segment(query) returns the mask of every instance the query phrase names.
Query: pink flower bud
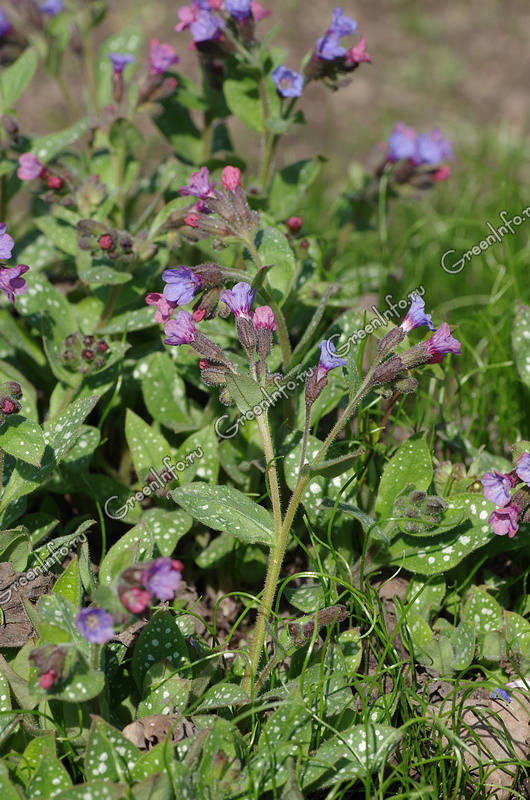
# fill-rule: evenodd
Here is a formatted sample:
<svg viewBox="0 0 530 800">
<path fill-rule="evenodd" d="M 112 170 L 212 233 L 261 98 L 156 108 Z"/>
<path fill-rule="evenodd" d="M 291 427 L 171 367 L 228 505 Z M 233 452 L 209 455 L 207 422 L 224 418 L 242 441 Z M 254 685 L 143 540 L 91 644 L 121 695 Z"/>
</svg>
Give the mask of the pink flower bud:
<svg viewBox="0 0 530 800">
<path fill-rule="evenodd" d="M 294 233 L 298 233 L 302 227 L 303 223 L 302 219 L 295 216 L 291 216 L 287 221 L 287 225 L 290 231 Z"/>
<path fill-rule="evenodd" d="M 272 331 L 276 330 L 277 325 L 273 311 L 269 306 L 262 306 L 255 309 L 253 316 L 253 321 L 255 329 L 267 329 Z"/>
<path fill-rule="evenodd" d="M 241 187 L 241 173 L 240 168 L 228 166 L 223 169 L 221 177 L 221 181 L 223 188 L 227 191 L 235 191 L 235 189 Z"/>
<path fill-rule="evenodd" d="M 39 677 L 39 683 L 40 687 L 44 690 L 48 690 L 52 687 L 56 680 L 57 676 L 54 670 L 50 669 Z"/>
</svg>

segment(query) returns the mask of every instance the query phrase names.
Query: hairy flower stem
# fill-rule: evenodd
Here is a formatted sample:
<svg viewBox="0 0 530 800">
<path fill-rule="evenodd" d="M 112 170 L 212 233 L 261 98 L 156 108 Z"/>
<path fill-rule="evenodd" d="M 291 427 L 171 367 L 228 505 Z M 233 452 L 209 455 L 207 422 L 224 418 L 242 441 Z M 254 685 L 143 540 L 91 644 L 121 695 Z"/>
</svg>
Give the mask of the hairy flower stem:
<svg viewBox="0 0 530 800">
<path fill-rule="evenodd" d="M 376 362 L 368 372 L 362 385 L 345 409 L 344 413 L 334 426 L 309 466 L 299 472 L 298 479 L 282 523 L 280 529 L 275 531 L 275 541 L 270 551 L 266 579 L 263 594 L 253 635 L 250 659 L 242 684 L 243 688 L 250 694 L 259 669 L 259 665 L 265 640 L 266 623 L 271 615 L 279 577 L 292 524 L 303 496 L 304 492 L 311 477 L 310 469 L 321 461 L 332 442 L 345 425 L 362 399 L 369 389 L 370 380 L 376 367 Z"/>
</svg>

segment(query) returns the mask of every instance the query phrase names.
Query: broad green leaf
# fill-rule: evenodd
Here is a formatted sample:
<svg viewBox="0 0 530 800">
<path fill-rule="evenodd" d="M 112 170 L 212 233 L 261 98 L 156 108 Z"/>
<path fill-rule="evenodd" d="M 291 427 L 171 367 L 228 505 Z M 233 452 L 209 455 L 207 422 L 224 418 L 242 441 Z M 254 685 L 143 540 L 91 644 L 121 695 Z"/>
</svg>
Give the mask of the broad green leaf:
<svg viewBox="0 0 530 800">
<path fill-rule="evenodd" d="M 72 603 L 75 607 L 79 607 L 81 600 L 81 581 L 79 572 L 79 568 L 77 556 L 74 556 L 67 567 L 57 580 L 52 591 L 55 594 L 60 594 Z"/>
<path fill-rule="evenodd" d="M 157 714 L 173 714 L 176 710 L 181 712 L 187 707 L 190 689 L 190 681 L 179 676 L 167 660 L 154 664 L 148 671 L 144 679 L 143 698 L 138 708 L 138 716 Z"/>
<path fill-rule="evenodd" d="M 215 567 L 234 549 L 235 544 L 233 536 L 228 533 L 222 533 L 213 539 L 199 554 L 195 560 L 196 564 L 203 569 Z"/>
<path fill-rule="evenodd" d="M 530 307 L 518 301 L 517 304 L 517 310 L 514 319 L 512 331 L 512 344 L 517 370 L 523 383 L 530 387 Z"/>
<path fill-rule="evenodd" d="M 93 781 L 72 787 L 56 796 L 58 800 L 120 800 L 124 797 L 125 786 L 118 784 L 114 784 L 104 780 Z"/>
<path fill-rule="evenodd" d="M 7 67 L 4 67 L 0 76 L 0 108 L 2 113 L 6 113 L 12 109 L 15 103 L 22 94 L 33 77 L 38 62 L 37 53 L 34 47 L 27 47 L 14 63 Z"/>
<path fill-rule="evenodd" d="M 229 391 L 240 412 L 244 414 L 248 411 L 252 411 L 258 415 L 263 414 L 263 407 L 259 404 L 267 401 L 259 384 L 253 379 L 244 375 L 237 375 L 227 374 L 226 379 L 226 384 Z"/>
<path fill-rule="evenodd" d="M 17 459 L 0 502 L 0 511 L 20 497 L 32 491 L 43 483 L 73 445 L 77 439 L 83 422 L 97 402 L 99 396 L 93 396 L 74 401 L 60 416 L 49 420 L 43 426 L 43 434 L 46 446 L 40 467 L 34 467 Z"/>
<path fill-rule="evenodd" d="M 52 241 L 56 248 L 72 256 L 76 256 L 78 251 L 77 232 L 72 226 L 60 224 L 53 215 L 45 215 L 34 220 L 35 224 L 42 232 L 46 236 Z"/>
<path fill-rule="evenodd" d="M 392 516 L 394 502 L 410 483 L 414 488 L 425 491 L 429 488 L 433 475 L 431 455 L 425 441 L 425 434 L 415 434 L 402 444 L 390 461 L 386 464 L 381 477 L 376 503 L 376 510 L 383 521 Z"/>
<path fill-rule="evenodd" d="M 202 133 L 195 124 L 189 111 L 178 100 L 178 92 L 166 98 L 160 103 L 162 111 L 153 117 L 153 121 L 169 142 L 175 154 L 184 161 L 193 164 L 198 164 L 202 156 Z M 194 170 L 190 167 L 190 173 Z"/>
<path fill-rule="evenodd" d="M 455 529 L 436 537 L 423 537 L 415 535 L 410 535 L 400 532 L 392 541 L 390 546 L 384 555 L 385 563 L 401 566 L 408 571 L 425 575 L 435 575 L 443 573 L 451 569 L 470 553 L 495 538 L 489 526 L 473 527 L 460 526 Z M 482 530 L 486 527 L 487 531 Z"/>
<path fill-rule="evenodd" d="M 23 316 L 35 315 L 38 322 L 43 311 L 47 311 L 53 323 L 54 330 L 60 331 L 60 337 L 64 338 L 76 330 L 77 326 L 73 310 L 64 295 L 60 292 L 41 274 L 30 270 L 25 277 L 28 284 L 28 290 L 17 298 L 17 308 Z"/>
<path fill-rule="evenodd" d="M 110 586 L 123 570 L 132 564 L 147 560 L 152 557 L 155 539 L 154 527 L 142 520 L 138 524 L 122 536 L 118 540 L 109 550 L 100 564 L 99 580 L 100 584 Z"/>
<path fill-rule="evenodd" d="M 155 614 L 146 627 L 142 631 L 135 645 L 132 660 L 132 671 L 138 687 L 142 687 L 145 675 L 150 667 L 159 661 L 167 660 L 172 664 L 182 677 L 189 677 L 189 665 L 190 661 L 186 642 L 179 629 L 174 616 L 166 611 L 160 611 Z"/>
<path fill-rule="evenodd" d="M 69 127 L 55 133 L 46 135 L 33 140 L 32 147 L 32 152 L 45 164 L 64 151 L 70 145 L 74 143 L 78 140 L 88 127 L 89 121 L 89 117 L 84 117 L 79 120 Z"/>
<path fill-rule="evenodd" d="M 382 541 L 386 544 L 389 544 L 389 539 L 378 524 L 367 514 L 352 504 L 340 501 L 336 505 L 336 502 L 327 498 L 323 498 L 321 508 L 331 509 L 336 506 L 338 511 L 342 512 L 356 519 L 360 522 L 363 529 L 366 535 Z"/>
<path fill-rule="evenodd" d="M 491 631 L 502 629 L 504 623 L 502 609 L 495 599 L 489 594 L 475 586 L 465 604 L 462 614 L 462 619 L 472 625 L 478 635 L 485 634 Z"/>
<path fill-rule="evenodd" d="M 322 159 L 318 158 L 302 160 L 287 166 L 280 170 L 274 175 L 269 196 L 270 209 L 277 219 L 285 220 L 295 212 L 303 201 L 305 193 L 317 177 L 321 169 Z"/>
<path fill-rule="evenodd" d="M 171 448 L 163 435 L 157 431 L 155 427 L 149 425 L 131 410 L 127 408 L 125 424 L 125 435 L 131 454 L 136 472 L 140 481 L 145 480 L 153 468 L 157 471 L 164 470 L 164 464 L 163 459 L 171 456 Z"/>
<path fill-rule="evenodd" d="M 86 749 L 85 762 L 86 775 L 89 780 L 103 778 L 110 782 L 119 782 L 128 783 L 130 773 L 140 756 L 140 751 L 119 731 L 100 718 L 94 715 Z"/>
<path fill-rule="evenodd" d="M 268 274 L 268 281 L 273 293 L 279 296 L 281 300 L 285 299 L 289 291 L 296 269 L 296 264 L 293 252 L 285 235 L 276 228 L 268 227 L 256 234 L 255 242 L 263 265 L 273 265 Z"/>
<path fill-rule="evenodd" d="M 225 531 L 246 543 L 272 545 L 274 538 L 274 528 L 272 514 L 233 487 L 193 483 L 176 489 L 171 492 L 172 498 L 197 520 L 215 530 Z"/>
<path fill-rule="evenodd" d="M 0 448 L 21 460 L 36 466 L 40 465 L 45 446 L 43 432 L 37 423 L 18 414 L 8 416 L 0 427 Z"/>
<path fill-rule="evenodd" d="M 409 587 L 407 593 L 407 598 L 409 602 L 409 607 L 417 613 L 428 623 L 433 611 L 438 611 L 441 607 L 442 602 L 445 595 L 446 588 L 445 579 L 440 576 L 426 580 L 422 577 L 412 577 L 409 583 Z"/>
<path fill-rule="evenodd" d="M 141 308 L 119 314 L 112 318 L 100 331 L 103 334 L 110 334 L 123 333 L 124 331 L 131 332 L 148 328 L 158 324 L 155 321 L 153 307 L 146 306 Z M 115 281 L 118 282 L 127 282 L 125 281 Z M 88 271 L 93 273 L 93 270 Z"/>
<path fill-rule="evenodd" d="M 7 766 L 4 762 L 0 761 L 0 790 L 3 800 L 20 800 L 20 795 L 13 784 L 10 780 L 9 771 Z"/>
<path fill-rule="evenodd" d="M 179 509 L 169 511 L 159 508 L 153 508 L 146 511 L 142 516 L 140 522 L 149 532 L 161 555 L 166 557 L 172 555 L 179 541 L 189 530 L 193 523 L 193 518 L 189 515 Z"/>
<path fill-rule="evenodd" d="M 504 614 L 505 618 L 506 640 L 508 648 L 523 654 L 530 654 L 530 622 L 523 617 L 513 612 L 505 611 Z"/>
<path fill-rule="evenodd" d="M 472 662 L 475 650 L 475 633 L 474 626 L 465 622 L 461 622 L 457 628 L 450 628 L 444 631 L 444 636 L 447 636 L 453 648 L 453 655 L 451 665 L 453 669 L 458 671 L 466 669 Z"/>
<path fill-rule="evenodd" d="M 110 267 L 104 266 L 97 266 L 79 272 L 79 279 L 84 283 L 92 287 L 121 285 L 128 282 L 132 279 L 132 274 L 124 270 L 119 271 Z"/>
<path fill-rule="evenodd" d="M 225 708 L 231 705 L 238 705 L 249 702 L 249 697 L 240 685 L 220 682 L 206 690 L 202 696 L 197 711 L 200 712 L 216 708 Z"/>
<path fill-rule="evenodd" d="M 178 479 L 181 484 L 193 481 L 196 477 L 211 483 L 217 481 L 219 469 L 218 441 L 214 431 L 214 427 L 211 425 L 201 430 L 193 433 L 182 443 L 174 457 L 173 463 Z"/>
<path fill-rule="evenodd" d="M 17 768 L 17 777 L 27 786 L 31 777 L 37 770 L 42 760 L 47 756 L 56 757 L 55 731 L 50 731 L 31 740 L 26 747 L 22 755 L 21 761 Z"/>
<path fill-rule="evenodd" d="M 254 130 L 260 132 L 264 132 L 263 114 L 257 79 L 251 76 L 242 75 L 226 79 L 223 84 L 223 90 L 226 102 L 232 113 L 245 124 Z"/>
<path fill-rule="evenodd" d="M 62 764 L 56 757 L 52 757 L 48 754 L 42 761 L 34 776 L 31 779 L 27 791 L 28 800 L 32 800 L 35 798 L 44 798 L 44 800 L 55 797 L 61 792 L 72 786 L 72 781 L 68 773 Z"/>
<path fill-rule="evenodd" d="M 142 392 L 147 409 L 156 421 L 177 432 L 188 430 L 194 426 L 190 416 L 189 408 L 184 381 L 178 374 L 175 364 L 167 353 L 156 353 L 137 365 L 137 371 L 141 378 L 142 386 Z M 167 450 L 165 454 L 170 454 Z"/>
<path fill-rule="evenodd" d="M 11 530 L 5 530 L 0 532 L 0 557 L 3 562 L 11 562 L 15 571 L 19 572 L 23 571 L 26 567 L 31 547 L 31 541 L 27 530 L 24 526 L 20 526 Z"/>
<path fill-rule="evenodd" d="M 318 610 L 324 607 L 324 591 L 322 586 L 319 582 L 318 584 L 309 584 L 294 588 L 287 588 L 285 594 L 290 604 L 295 608 L 305 613 L 309 614 Z"/>
<path fill-rule="evenodd" d="M 0 712 L 9 712 L 12 708 L 9 685 L 7 680 L 0 672 Z M 12 724 L 16 718 L 17 714 L 0 713 L 0 742 L 3 741 L 4 737 L 13 730 Z"/>
<path fill-rule="evenodd" d="M 57 594 L 44 595 L 40 597 L 37 604 L 37 608 L 41 618 L 45 622 L 58 627 L 67 632 L 71 639 L 82 654 L 88 659 L 93 653 L 95 645 L 91 645 L 82 635 L 76 623 L 76 617 L 79 609 L 74 606 L 72 602 L 61 594 Z"/>
</svg>

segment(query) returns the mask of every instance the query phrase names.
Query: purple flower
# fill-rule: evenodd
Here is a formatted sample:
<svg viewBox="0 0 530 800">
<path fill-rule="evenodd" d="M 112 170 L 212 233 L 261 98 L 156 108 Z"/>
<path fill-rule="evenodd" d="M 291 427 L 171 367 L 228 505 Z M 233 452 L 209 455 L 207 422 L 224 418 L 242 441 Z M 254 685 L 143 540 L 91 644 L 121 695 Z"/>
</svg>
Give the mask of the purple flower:
<svg viewBox="0 0 530 800">
<path fill-rule="evenodd" d="M 178 63 L 180 59 L 170 44 L 161 43 L 156 39 L 152 39 L 150 43 L 150 51 L 149 60 L 152 73 L 158 74 L 162 74 L 173 66 Z"/>
<path fill-rule="evenodd" d="M 207 167 L 202 167 L 200 170 L 192 174 L 187 185 L 179 188 L 179 193 L 184 196 L 192 196 L 198 198 L 197 210 L 200 212 L 206 212 L 207 210 L 202 201 L 212 196 L 212 191 L 215 186 L 215 181 L 210 181 L 210 174 Z"/>
<path fill-rule="evenodd" d="M 388 160 L 394 162 L 403 159 L 411 158 L 415 155 L 416 149 L 416 143 L 418 136 L 417 132 L 413 129 L 401 122 L 397 122 L 394 128 L 388 139 Z"/>
<path fill-rule="evenodd" d="M 220 37 L 224 22 L 216 15 L 210 11 L 203 10 L 199 10 L 195 19 L 190 26 L 190 31 L 194 42 L 215 41 Z"/>
<path fill-rule="evenodd" d="M 494 470 L 493 471 L 485 473 L 481 479 L 484 497 L 489 501 L 494 503 L 499 506 L 504 506 L 510 501 L 510 491 L 514 484 L 510 476 Z"/>
<path fill-rule="evenodd" d="M 430 357 L 426 363 L 440 363 L 443 359 L 444 354 L 451 352 L 457 354 L 461 354 L 461 346 L 460 342 L 451 336 L 449 326 L 445 321 L 435 332 L 431 338 L 424 343 L 430 355 Z"/>
<path fill-rule="evenodd" d="M 220 300 L 227 305 L 237 318 L 242 317 L 250 320 L 250 307 L 256 296 L 256 290 L 252 290 L 249 284 L 245 282 L 239 282 L 234 286 L 232 290 L 223 290 L 220 295 Z"/>
<path fill-rule="evenodd" d="M 324 340 L 319 343 L 319 347 L 321 352 L 317 373 L 317 382 L 321 380 L 332 369 L 345 365 L 346 361 L 334 355 L 336 350 L 334 343 L 330 340 Z"/>
<path fill-rule="evenodd" d="M 104 608 L 85 608 L 80 610 L 76 617 L 76 624 L 84 638 L 94 644 L 103 644 L 114 637 L 113 620 L 112 615 L 103 609 Z"/>
<path fill-rule="evenodd" d="M 181 582 L 181 574 L 183 567 L 182 562 L 168 557 L 161 557 L 156 559 L 143 571 L 142 582 L 149 593 L 154 596 L 163 601 L 173 599 L 176 591 Z"/>
<path fill-rule="evenodd" d="M 453 154 L 451 145 L 442 135 L 440 129 L 434 129 L 429 133 L 422 133 L 417 137 L 415 151 L 412 157 L 413 163 L 417 165 L 425 164 L 436 165 L 440 164 L 443 160 L 453 158 Z"/>
<path fill-rule="evenodd" d="M 177 346 L 183 344 L 188 344 L 192 342 L 195 336 L 196 329 L 193 321 L 192 314 L 187 311 L 183 310 L 176 314 L 175 318 L 165 323 L 164 328 L 167 337 L 164 341 L 165 344 Z"/>
<path fill-rule="evenodd" d="M 109 58 L 112 64 L 114 70 L 114 74 L 121 75 L 126 65 L 133 62 L 135 58 L 133 54 L 113 52 L 109 54 Z"/>
<path fill-rule="evenodd" d="M 523 481 L 527 483 L 530 482 L 530 452 L 525 452 L 518 458 L 515 469 L 518 477 Z"/>
<path fill-rule="evenodd" d="M 55 16 L 64 10 L 63 0 L 45 0 L 39 5 L 39 9 L 41 12 L 51 16 Z"/>
<path fill-rule="evenodd" d="M 0 9 L 0 37 L 4 36 L 12 30 L 12 26 L 9 21 L 5 13 L 1 7 Z"/>
<path fill-rule="evenodd" d="M 496 688 L 493 692 L 490 692 L 489 697 L 492 699 L 497 699 L 498 697 L 504 700 L 510 704 L 511 700 L 510 696 L 506 690 L 500 688 Z"/>
<path fill-rule="evenodd" d="M 332 60 L 343 57 L 347 51 L 340 43 L 341 38 L 355 32 L 357 24 L 353 19 L 344 15 L 344 10 L 340 7 L 336 7 L 333 12 L 331 24 L 325 35 L 318 40 L 315 51 L 318 58 L 325 60 Z"/>
<path fill-rule="evenodd" d="M 407 314 L 403 320 L 400 326 L 405 333 L 407 333 L 415 328 L 426 324 L 430 330 L 435 331 L 435 328 L 432 322 L 432 315 L 425 312 L 424 310 L 425 304 L 423 299 L 418 294 L 414 294 L 411 301 L 411 305 Z"/>
<path fill-rule="evenodd" d="M 299 73 L 289 69 L 283 65 L 279 65 L 271 74 L 271 79 L 276 86 L 279 93 L 282 97 L 298 97 L 302 95 L 304 84 L 304 77 Z"/>
<path fill-rule="evenodd" d="M 155 317 L 155 321 L 159 323 L 164 323 L 169 320 L 178 304 L 168 301 L 163 294 L 157 293 L 148 293 L 145 298 L 145 302 L 149 305 L 156 307 Z"/>
<path fill-rule="evenodd" d="M 209 0 L 193 0 L 192 5 L 180 7 L 177 12 L 181 21 L 175 26 L 175 30 L 178 32 L 188 29 L 196 21 L 200 11 L 211 11 Z"/>
<path fill-rule="evenodd" d="M 17 170 L 17 176 L 20 180 L 29 181 L 41 177 L 45 171 L 45 166 L 35 154 L 27 152 L 19 156 L 19 166 Z"/>
<path fill-rule="evenodd" d="M 12 250 L 14 246 L 14 240 L 10 235 L 6 233 L 6 226 L 4 223 L 0 223 L 0 259 L 5 260 L 9 259 L 11 256 Z"/>
<path fill-rule="evenodd" d="M 225 0 L 224 6 L 226 11 L 233 17 L 240 21 L 243 21 L 247 19 L 251 16 L 251 0 Z"/>
<path fill-rule="evenodd" d="M 495 534 L 500 535 L 504 535 L 508 534 L 509 538 L 513 538 L 518 530 L 518 520 L 520 511 L 519 507 L 513 504 L 509 504 L 501 508 L 497 509 L 492 512 L 488 520 Z"/>
<path fill-rule="evenodd" d="M 163 294 L 166 299 L 172 303 L 181 306 L 185 305 L 191 302 L 202 283 L 201 278 L 190 269 L 181 264 L 178 268 L 165 270 L 162 274 L 162 280 L 167 284 L 164 288 Z"/>
<path fill-rule="evenodd" d="M 30 270 L 27 265 L 20 264 L 12 268 L 0 267 L 0 289 L 5 292 L 10 302 L 14 305 L 14 296 L 25 293 L 27 289 L 27 282 L 19 276 Z"/>
</svg>

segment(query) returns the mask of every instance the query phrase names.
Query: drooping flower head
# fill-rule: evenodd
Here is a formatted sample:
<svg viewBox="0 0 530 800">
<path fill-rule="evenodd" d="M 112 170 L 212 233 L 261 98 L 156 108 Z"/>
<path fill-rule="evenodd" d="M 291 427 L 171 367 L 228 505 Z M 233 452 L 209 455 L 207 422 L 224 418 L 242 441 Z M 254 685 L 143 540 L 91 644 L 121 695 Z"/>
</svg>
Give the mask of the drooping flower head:
<svg viewBox="0 0 530 800">
<path fill-rule="evenodd" d="M 322 340 L 319 344 L 320 351 L 321 353 L 317 373 L 317 381 L 321 380 L 330 370 L 346 365 L 346 361 L 336 356 L 335 357 L 336 348 L 332 340 Z"/>
<path fill-rule="evenodd" d="M 5 223 L 0 223 L 0 259 L 5 260 L 10 258 L 15 243 L 13 238 L 5 231 L 7 227 Z"/>
<path fill-rule="evenodd" d="M 500 535 L 508 535 L 509 538 L 513 538 L 518 530 L 518 520 L 520 511 L 519 507 L 513 504 L 509 504 L 501 508 L 494 510 L 490 515 L 488 520 L 495 534 Z"/>
<path fill-rule="evenodd" d="M 255 329 L 263 329 L 275 331 L 277 327 L 275 316 L 271 308 L 265 305 L 256 308 L 253 315 L 253 323 Z"/>
<path fill-rule="evenodd" d="M 60 12 L 64 10 L 64 5 L 63 0 L 44 0 L 44 2 L 40 3 L 39 8 L 41 12 L 53 17 L 60 13 Z"/>
<path fill-rule="evenodd" d="M 504 506 L 510 501 L 510 491 L 514 484 L 513 480 L 509 475 L 503 474 L 495 470 L 485 473 L 481 479 L 484 497 L 499 506 Z"/>
<path fill-rule="evenodd" d="M 45 166 L 35 154 L 28 152 L 19 156 L 19 166 L 17 170 L 17 176 L 20 180 L 27 181 L 42 177 L 46 170 Z"/>
<path fill-rule="evenodd" d="M 416 143 L 418 135 L 414 129 L 407 126 L 401 122 L 397 122 L 393 130 L 388 139 L 388 160 L 394 162 L 403 159 L 410 159 L 415 155 L 416 149 Z"/>
<path fill-rule="evenodd" d="M 0 267 L 0 289 L 4 291 L 11 303 L 14 304 L 14 296 L 24 294 L 27 289 L 27 282 L 20 276 L 30 269 L 27 265 L 20 264 L 12 268 Z"/>
<path fill-rule="evenodd" d="M 432 315 L 425 312 L 425 302 L 418 294 L 414 294 L 411 301 L 411 305 L 407 314 L 400 325 L 401 329 L 407 333 L 415 328 L 426 324 L 432 332 L 436 330 L 432 322 Z"/>
<path fill-rule="evenodd" d="M 430 357 L 426 363 L 439 363 L 443 360 L 443 356 L 447 353 L 451 352 L 457 354 L 461 354 L 461 346 L 460 342 L 451 336 L 449 326 L 445 321 L 435 332 L 431 338 L 424 343 L 430 355 Z"/>
<path fill-rule="evenodd" d="M 275 85 L 279 94 L 283 97 L 300 97 L 303 91 L 304 85 L 304 77 L 299 73 L 289 69 L 283 65 L 279 65 L 271 74 L 271 79 Z"/>
<path fill-rule="evenodd" d="M 163 294 L 157 293 L 148 293 L 145 298 L 145 302 L 149 305 L 156 307 L 155 318 L 155 322 L 162 324 L 169 320 L 178 304 L 169 301 Z"/>
<path fill-rule="evenodd" d="M 114 74 L 121 75 L 128 64 L 135 61 L 134 55 L 127 53 L 123 53 L 113 52 L 109 54 L 109 58 L 113 66 Z"/>
<path fill-rule="evenodd" d="M 165 270 L 162 274 L 162 280 L 167 284 L 164 288 L 163 294 L 167 300 L 179 306 L 186 305 L 192 301 L 196 293 L 202 284 L 202 279 L 189 268 L 181 264 L 178 268 Z"/>
<path fill-rule="evenodd" d="M 340 39 L 355 32 L 357 25 L 356 21 L 344 14 L 344 10 L 340 7 L 336 7 L 332 13 L 332 20 L 330 26 L 324 36 L 318 39 L 315 52 L 318 58 L 325 60 L 332 60 L 340 58 L 346 54 L 346 49 L 340 44 Z"/>
<path fill-rule="evenodd" d="M 147 591 L 137 586 L 133 586 L 131 587 L 123 587 L 118 590 L 119 597 L 123 605 L 133 614 L 140 614 L 144 612 L 147 607 L 152 603 L 152 595 Z"/>
<path fill-rule="evenodd" d="M 12 26 L 7 17 L 3 9 L 0 7 L 0 37 L 4 36 L 12 30 Z"/>
<path fill-rule="evenodd" d="M 182 310 L 176 314 L 175 319 L 171 319 L 165 323 L 164 328 L 167 337 L 164 341 L 165 344 L 178 346 L 179 345 L 191 343 L 194 339 L 196 331 L 191 312 Z"/>
<path fill-rule="evenodd" d="M 224 191 L 233 191 L 237 188 L 241 188 L 241 172 L 239 168 L 230 166 L 227 166 L 222 169 L 221 181 Z"/>
<path fill-rule="evenodd" d="M 357 65 L 364 62 L 371 63 L 372 61 L 371 57 L 367 51 L 367 42 L 366 37 L 361 37 L 358 43 L 346 52 L 346 64 L 351 65 Z"/>
<path fill-rule="evenodd" d="M 199 171 L 192 173 L 187 185 L 179 188 L 179 193 L 184 196 L 192 196 L 198 198 L 197 210 L 200 212 L 208 211 L 202 202 L 212 195 L 212 191 L 216 185 L 214 181 L 210 181 L 210 174 L 207 167 L 202 167 Z"/>
<path fill-rule="evenodd" d="M 173 599 L 176 591 L 182 581 L 181 575 L 183 568 L 182 562 L 168 557 L 162 557 L 154 560 L 143 572 L 142 582 L 149 593 L 160 600 L 164 601 Z"/>
<path fill-rule="evenodd" d="M 225 0 L 224 6 L 228 14 L 238 20 L 243 21 L 249 18 L 252 14 L 251 5 L 251 0 Z"/>
<path fill-rule="evenodd" d="M 530 484 L 530 453 L 525 451 L 517 460 L 515 470 L 518 477 L 523 481 Z"/>
<path fill-rule="evenodd" d="M 151 72 L 155 74 L 162 74 L 178 63 L 180 59 L 170 44 L 161 43 L 156 39 L 152 39 L 150 43 L 150 49 L 149 60 Z"/>
<path fill-rule="evenodd" d="M 226 303 L 236 318 L 242 317 L 250 320 L 250 307 L 256 296 L 256 290 L 252 290 L 249 284 L 245 282 L 239 282 L 234 286 L 232 290 L 223 290 L 220 296 L 220 300 Z"/>
<path fill-rule="evenodd" d="M 445 160 L 453 158 L 453 154 L 451 144 L 443 136 L 439 129 L 434 129 L 429 133 L 423 133 L 418 136 L 416 142 L 415 149 L 412 160 L 415 165 L 428 164 L 436 166 Z"/>
<path fill-rule="evenodd" d="M 84 638 L 90 642 L 96 644 L 104 644 L 114 637 L 113 619 L 112 615 L 102 608 L 95 607 L 81 609 L 76 617 L 76 624 Z"/>
</svg>

